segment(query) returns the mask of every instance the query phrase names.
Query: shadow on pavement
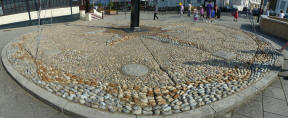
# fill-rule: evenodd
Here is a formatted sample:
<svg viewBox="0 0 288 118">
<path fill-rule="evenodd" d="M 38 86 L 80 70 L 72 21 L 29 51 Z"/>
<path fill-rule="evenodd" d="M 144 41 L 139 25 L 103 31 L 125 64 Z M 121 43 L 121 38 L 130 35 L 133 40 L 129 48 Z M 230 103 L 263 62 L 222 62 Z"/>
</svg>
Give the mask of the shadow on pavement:
<svg viewBox="0 0 288 118">
<path fill-rule="evenodd" d="M 240 28 L 240 29 L 252 32 L 257 34 L 258 35 L 259 35 L 267 39 L 268 39 L 278 45 L 282 46 L 288 41 L 284 39 L 274 35 L 266 33 L 261 31 L 260 28 L 259 24 L 255 25 L 256 32 L 253 31 L 253 26 L 252 28 L 251 24 L 242 24 Z"/>
<path fill-rule="evenodd" d="M 226 60 L 210 59 L 212 60 L 201 61 L 203 62 L 189 61 L 183 63 L 183 64 L 192 66 L 195 65 L 201 65 L 206 64 L 217 67 L 236 68 L 234 67 L 256 67 L 266 69 L 266 68 L 269 69 L 279 71 L 281 70 L 281 67 L 279 66 L 275 66 L 259 64 L 252 64 L 240 62 L 231 60 L 229 61 L 230 60 Z"/>
<path fill-rule="evenodd" d="M 238 50 L 239 52 L 244 53 L 258 54 L 268 54 L 272 55 L 273 54 L 278 56 L 282 56 L 284 54 L 279 53 L 274 50 L 268 49 L 267 49 L 264 51 L 250 50 Z"/>
<path fill-rule="evenodd" d="M 57 23 L 68 22 L 75 21 L 80 19 L 80 15 L 78 14 L 75 14 L 71 15 L 57 17 L 53 17 L 51 21 L 51 18 L 49 18 L 41 19 L 41 23 L 42 25 L 45 24 L 50 24 Z M 0 25 L 0 30 L 12 28 L 26 27 L 29 26 L 38 25 L 38 20 L 36 19 L 37 20 L 27 21 L 13 23 L 2 25 Z"/>
</svg>

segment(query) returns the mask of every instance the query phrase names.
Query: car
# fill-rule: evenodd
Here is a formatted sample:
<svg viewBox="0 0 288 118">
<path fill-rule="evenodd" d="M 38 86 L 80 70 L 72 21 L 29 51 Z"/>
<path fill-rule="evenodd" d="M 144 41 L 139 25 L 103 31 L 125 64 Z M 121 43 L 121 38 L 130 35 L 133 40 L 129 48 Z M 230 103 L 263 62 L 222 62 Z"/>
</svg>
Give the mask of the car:
<svg viewBox="0 0 288 118">
<path fill-rule="evenodd" d="M 250 9 L 248 7 L 244 7 L 242 13 L 245 14 L 249 14 L 250 13 Z"/>
<path fill-rule="evenodd" d="M 220 7 L 221 11 L 224 12 L 229 12 L 233 9 L 232 8 L 228 6 L 223 6 L 225 7 Z"/>
<path fill-rule="evenodd" d="M 252 15 L 254 16 L 258 16 L 260 12 L 260 9 L 258 8 L 254 8 L 252 11 Z"/>
</svg>

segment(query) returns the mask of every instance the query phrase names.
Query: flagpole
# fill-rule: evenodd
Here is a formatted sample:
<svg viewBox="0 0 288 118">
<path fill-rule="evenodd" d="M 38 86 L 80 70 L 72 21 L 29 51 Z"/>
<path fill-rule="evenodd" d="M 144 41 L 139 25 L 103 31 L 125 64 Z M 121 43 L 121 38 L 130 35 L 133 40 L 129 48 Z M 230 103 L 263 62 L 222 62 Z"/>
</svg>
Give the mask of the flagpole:
<svg viewBox="0 0 288 118">
<path fill-rule="evenodd" d="M 36 58 L 35 58 L 37 61 L 39 47 L 41 35 L 41 1 L 43 0 L 39 0 L 39 4 L 38 15 L 38 36 L 36 40 L 37 40 L 36 54 Z"/>
</svg>

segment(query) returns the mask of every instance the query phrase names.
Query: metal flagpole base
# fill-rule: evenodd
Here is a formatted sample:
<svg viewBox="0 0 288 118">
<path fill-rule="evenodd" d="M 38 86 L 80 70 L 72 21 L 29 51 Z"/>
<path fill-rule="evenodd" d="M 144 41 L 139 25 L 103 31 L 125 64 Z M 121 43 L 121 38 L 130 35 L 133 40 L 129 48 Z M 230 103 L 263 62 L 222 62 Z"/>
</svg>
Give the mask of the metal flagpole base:
<svg viewBox="0 0 288 118">
<path fill-rule="evenodd" d="M 140 27 L 130 27 L 131 31 L 136 32 L 140 32 L 141 31 Z"/>
</svg>

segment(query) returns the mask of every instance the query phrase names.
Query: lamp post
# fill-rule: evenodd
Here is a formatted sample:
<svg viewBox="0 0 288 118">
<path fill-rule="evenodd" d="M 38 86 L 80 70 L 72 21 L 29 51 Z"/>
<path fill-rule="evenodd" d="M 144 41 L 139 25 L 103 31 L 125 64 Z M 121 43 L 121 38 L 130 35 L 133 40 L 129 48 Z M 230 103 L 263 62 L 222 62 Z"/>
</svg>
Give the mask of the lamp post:
<svg viewBox="0 0 288 118">
<path fill-rule="evenodd" d="M 261 0 L 261 2 L 258 16 L 257 23 L 260 21 L 260 18 L 263 7 L 262 7 L 264 3 L 264 0 Z"/>
<path fill-rule="evenodd" d="M 140 0 L 131 0 L 131 19 L 130 23 L 131 21 L 130 27 L 132 31 L 140 31 L 139 22 L 140 18 L 139 20 L 140 16 Z"/>
</svg>

